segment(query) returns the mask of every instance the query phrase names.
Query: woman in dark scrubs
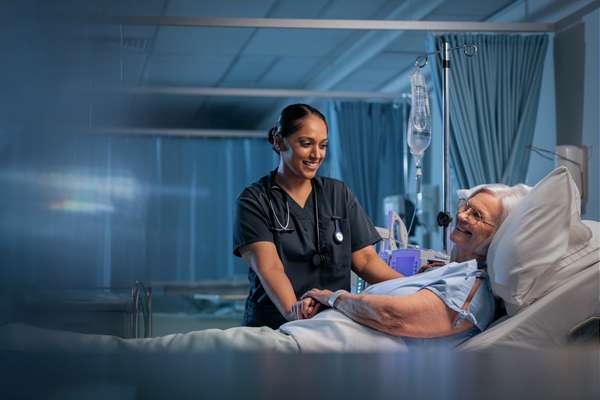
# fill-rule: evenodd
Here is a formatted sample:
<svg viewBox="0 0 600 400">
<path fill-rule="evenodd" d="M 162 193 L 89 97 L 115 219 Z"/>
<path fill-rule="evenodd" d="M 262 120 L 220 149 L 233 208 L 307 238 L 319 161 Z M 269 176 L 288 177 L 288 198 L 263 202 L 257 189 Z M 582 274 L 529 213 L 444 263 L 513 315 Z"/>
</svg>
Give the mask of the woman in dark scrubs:
<svg viewBox="0 0 600 400">
<path fill-rule="evenodd" d="M 306 104 L 294 104 L 283 109 L 276 126 L 269 131 L 268 140 L 280 157 L 278 168 L 245 189 L 238 198 L 234 225 L 234 255 L 243 257 L 249 266 L 250 292 L 246 302 L 244 326 L 268 326 L 275 329 L 287 321 L 312 317 L 318 310 L 319 304 L 310 298 L 299 300 L 302 294 L 315 287 L 332 290 L 350 290 L 350 273 L 352 269 L 369 284 L 402 276 L 379 259 L 373 245 L 381 239 L 373 225 L 352 193 L 343 182 L 329 178 L 315 176 L 326 155 L 328 139 L 328 128 L 325 118 L 320 111 Z"/>
</svg>

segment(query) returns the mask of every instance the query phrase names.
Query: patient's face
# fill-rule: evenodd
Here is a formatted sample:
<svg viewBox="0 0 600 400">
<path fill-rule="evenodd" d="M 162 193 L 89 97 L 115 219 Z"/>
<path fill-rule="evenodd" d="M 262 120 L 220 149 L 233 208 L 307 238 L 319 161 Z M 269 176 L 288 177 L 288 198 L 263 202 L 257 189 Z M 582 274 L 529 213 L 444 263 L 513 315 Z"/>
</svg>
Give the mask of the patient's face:
<svg viewBox="0 0 600 400">
<path fill-rule="evenodd" d="M 468 199 L 468 205 L 457 212 L 455 226 L 450 236 L 450 238 L 455 244 L 459 257 L 466 259 L 475 257 L 477 249 L 479 249 L 489 241 L 495 232 L 501 215 L 502 209 L 501 202 L 496 197 L 489 193 L 485 192 L 480 192 Z"/>
</svg>

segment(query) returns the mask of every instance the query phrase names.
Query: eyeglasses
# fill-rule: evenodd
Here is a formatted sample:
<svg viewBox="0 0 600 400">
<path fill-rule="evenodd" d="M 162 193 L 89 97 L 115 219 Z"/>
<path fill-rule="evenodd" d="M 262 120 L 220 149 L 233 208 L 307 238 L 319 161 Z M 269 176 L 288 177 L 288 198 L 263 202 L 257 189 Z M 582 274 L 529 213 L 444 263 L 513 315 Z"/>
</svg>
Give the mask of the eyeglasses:
<svg viewBox="0 0 600 400">
<path fill-rule="evenodd" d="M 459 199 L 457 206 L 457 213 L 466 213 L 468 216 L 473 218 L 476 222 L 485 224 L 495 228 L 496 225 L 486 221 L 481 212 L 477 209 L 473 207 L 469 204 L 468 200 L 464 199 Z"/>
</svg>

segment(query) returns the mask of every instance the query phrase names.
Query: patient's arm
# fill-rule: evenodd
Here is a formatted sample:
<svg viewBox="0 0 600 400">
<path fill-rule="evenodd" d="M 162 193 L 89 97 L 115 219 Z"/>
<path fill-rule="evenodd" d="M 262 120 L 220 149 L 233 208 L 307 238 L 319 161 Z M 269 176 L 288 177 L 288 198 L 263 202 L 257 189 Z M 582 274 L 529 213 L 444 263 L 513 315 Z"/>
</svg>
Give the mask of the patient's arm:
<svg viewBox="0 0 600 400">
<path fill-rule="evenodd" d="M 463 321 L 458 328 L 452 326 L 457 313 L 449 308 L 437 295 L 427 289 L 423 289 L 414 294 L 405 296 L 392 296 L 344 293 L 336 299 L 335 308 L 353 320 L 364 325 L 391 335 L 424 338 L 447 336 L 469 330 L 473 325 L 468 321 Z M 327 300 L 332 293 L 332 291 L 314 289 L 306 293 L 303 297 L 307 296 L 312 297 L 323 304 L 327 304 Z"/>
</svg>

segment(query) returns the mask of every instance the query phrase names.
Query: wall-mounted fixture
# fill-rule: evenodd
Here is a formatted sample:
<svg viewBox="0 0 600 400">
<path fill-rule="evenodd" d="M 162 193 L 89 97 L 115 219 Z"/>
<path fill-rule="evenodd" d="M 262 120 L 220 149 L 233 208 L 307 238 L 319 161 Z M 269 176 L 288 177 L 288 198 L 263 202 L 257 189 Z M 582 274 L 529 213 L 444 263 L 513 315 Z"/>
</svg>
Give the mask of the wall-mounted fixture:
<svg viewBox="0 0 600 400">
<path fill-rule="evenodd" d="M 555 160 L 555 166 L 564 166 L 568 169 L 576 184 L 581 196 L 581 209 L 585 210 L 585 202 L 587 195 L 586 191 L 587 169 L 587 148 L 583 146 L 569 145 L 556 145 Z"/>
</svg>

